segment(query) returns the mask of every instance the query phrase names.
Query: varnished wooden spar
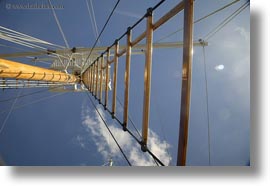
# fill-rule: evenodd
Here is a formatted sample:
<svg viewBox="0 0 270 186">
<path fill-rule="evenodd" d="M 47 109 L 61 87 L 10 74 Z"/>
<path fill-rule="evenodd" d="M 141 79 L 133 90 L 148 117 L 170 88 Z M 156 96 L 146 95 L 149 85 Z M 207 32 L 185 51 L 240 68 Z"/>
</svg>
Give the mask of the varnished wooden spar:
<svg viewBox="0 0 270 186">
<path fill-rule="evenodd" d="M 141 149 L 146 152 L 147 148 L 148 130 L 149 126 L 150 110 L 151 87 L 151 81 L 152 67 L 152 63 L 153 43 L 153 19 L 152 10 L 148 9 L 147 23 L 146 36 L 146 49 L 145 60 L 144 79 L 144 97 L 143 110 L 142 129 L 142 136 Z"/>
<path fill-rule="evenodd" d="M 183 35 L 184 41 L 183 55 L 182 78 L 181 101 L 180 119 L 179 136 L 178 147 L 178 151 L 177 166 L 185 166 L 186 164 L 186 158 L 188 142 L 188 132 L 190 112 L 190 106 L 192 75 L 193 46 L 193 28 L 194 6 L 194 0 L 185 0 L 184 3 L 184 37 Z"/>
<path fill-rule="evenodd" d="M 79 77 L 78 79 L 75 75 L 68 74 L 58 71 L 48 69 L 29 65 L 8 60 L 4 59 L 0 59 L 0 78 L 12 78 L 17 79 L 32 80 L 41 81 L 56 82 L 71 83 L 75 83 L 79 81 Z"/>
</svg>

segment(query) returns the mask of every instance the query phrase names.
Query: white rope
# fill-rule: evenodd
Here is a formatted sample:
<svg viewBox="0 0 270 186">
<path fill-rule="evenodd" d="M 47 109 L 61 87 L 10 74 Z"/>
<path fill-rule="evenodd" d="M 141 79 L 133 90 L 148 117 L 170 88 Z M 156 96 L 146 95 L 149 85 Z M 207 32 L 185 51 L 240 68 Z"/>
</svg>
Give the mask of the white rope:
<svg viewBox="0 0 270 186">
<path fill-rule="evenodd" d="M 14 38 L 30 42 L 44 44 L 44 45 L 48 45 L 57 46 L 57 45 L 52 44 L 48 42 L 44 41 L 34 38 L 26 37 L 19 35 L 18 35 L 11 33 L 6 33 L 2 31 L 0 31 L 1 34 L 3 34 L 8 37 L 13 38 Z"/>
<path fill-rule="evenodd" d="M 24 51 L 28 51 L 20 48 L 19 48 L 7 45 L 1 44 L 0 43 L 0 47 L 4 47 L 14 49 Z"/>
<path fill-rule="evenodd" d="M 1 127 L 0 132 L 0 136 L 2 132 L 3 131 L 7 121 L 9 118 L 10 114 L 11 114 L 15 104 L 16 104 L 18 97 L 21 91 L 18 91 L 18 93 L 16 99 L 14 100 L 12 105 L 7 116 L 6 117 Z"/>
<path fill-rule="evenodd" d="M 90 22 L 91 20 L 92 30 L 96 38 L 96 33 L 95 32 L 93 20 L 92 16 L 88 2 L 88 0 L 84 0 L 86 1 L 87 9 L 89 14 Z"/>
<path fill-rule="evenodd" d="M 97 39 L 98 37 L 98 35 L 99 33 L 96 21 L 95 14 L 93 6 L 92 0 L 89 0 L 90 3 L 93 16 L 94 23 L 96 34 Z M 100 39 L 98 39 L 98 43 L 100 44 Z"/>
<path fill-rule="evenodd" d="M 49 3 L 54 16 L 56 22 L 60 32 L 62 36 L 64 41 L 67 48 L 70 48 L 66 38 L 63 31 L 59 21 L 56 14 L 54 9 L 50 0 L 48 0 Z"/>
<path fill-rule="evenodd" d="M 1 32 L 12 33 L 13 35 L 17 35 L 23 37 L 30 38 L 38 40 L 41 40 L 36 38 L 35 38 L 31 36 L 18 32 L 8 28 L 1 26 L 0 27 L 2 29 L 7 31 L 3 31 Z M 5 32 L 8 31 L 10 32 Z"/>
<path fill-rule="evenodd" d="M 35 63 L 38 62 L 39 63 L 43 63 L 48 65 L 52 65 L 50 64 L 52 63 L 44 61 L 40 59 L 30 56 L 26 56 L 26 58 L 33 59 L 31 61 Z M 50 59 L 53 60 L 53 59 L 54 58 Z"/>
<path fill-rule="evenodd" d="M 58 96 L 62 95 L 67 93 L 68 92 L 64 92 L 56 94 L 46 97 L 42 97 L 41 99 L 35 100 L 31 102 L 29 102 L 25 104 L 19 105 L 13 108 L 13 110 L 20 109 L 30 105 L 38 103 L 52 98 Z M 2 115 L 4 113 L 8 111 L 6 110 L 2 111 L 1 112 Z"/>
<path fill-rule="evenodd" d="M 223 28 L 238 15 L 246 8 L 249 6 L 249 2 L 247 2 L 244 4 L 229 16 L 225 19 L 210 32 L 204 37 L 204 40 L 208 41 L 211 37 L 212 37 Z"/>
<path fill-rule="evenodd" d="M 43 40 L 30 36 L 23 33 L 18 32 L 8 28 L 1 26 L 0 27 L 0 33 L 5 34 L 9 34 L 11 38 L 12 37 L 18 37 L 31 40 L 32 38 L 32 42 L 35 42 L 44 44 L 54 46 L 60 48 L 64 48 L 64 47 L 59 45 L 53 44 L 49 42 Z"/>
<path fill-rule="evenodd" d="M 240 0 L 235 0 L 230 3 L 210 13 L 200 18 L 193 22 L 193 24 L 195 24 L 205 19 L 206 19 L 211 16 L 216 14 L 217 13 L 218 13 L 223 10 L 231 6 L 239 1 Z M 179 29 L 161 38 L 157 41 L 155 42 L 159 42 L 168 38 L 183 30 L 184 29 L 183 27 Z"/>
<path fill-rule="evenodd" d="M 54 46 L 54 45 L 45 41 L 35 39 L 24 37 L 18 35 L 18 36 L 10 34 L 5 34 L 5 36 L 12 38 L 13 38 L 25 41 L 34 43 L 38 43 L 46 45 L 50 45 Z"/>
<path fill-rule="evenodd" d="M 204 73 L 205 89 L 206 105 L 207 120 L 208 136 L 208 163 L 210 167 L 211 165 L 211 143 L 210 126 L 209 105 L 209 95 L 208 86 L 207 71 L 206 58 L 205 51 L 205 47 L 203 44 L 203 57 Z"/>
<path fill-rule="evenodd" d="M 91 13 L 89 5 L 88 0 L 86 0 L 86 3 L 90 19 L 92 27 L 92 30 L 97 40 L 98 36 L 98 32 L 99 34 L 96 22 L 95 15 L 92 3 L 93 2 L 89 0 L 91 6 L 92 12 L 93 13 Z M 98 40 L 99 45 L 100 44 L 100 40 Z"/>
<path fill-rule="evenodd" d="M 0 35 L 0 39 L 6 40 L 17 44 L 25 46 L 31 48 L 35 49 L 35 48 L 40 50 L 40 49 L 44 50 L 48 50 L 46 48 L 33 44 L 22 41 L 21 41 L 17 39 L 10 38 L 2 35 Z"/>
</svg>

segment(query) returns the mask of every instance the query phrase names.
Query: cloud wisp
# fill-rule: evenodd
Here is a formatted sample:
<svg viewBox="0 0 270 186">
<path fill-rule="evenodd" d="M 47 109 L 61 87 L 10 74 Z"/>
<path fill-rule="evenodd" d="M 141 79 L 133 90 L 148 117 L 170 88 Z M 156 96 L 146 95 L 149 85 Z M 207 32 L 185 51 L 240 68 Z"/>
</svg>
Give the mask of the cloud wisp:
<svg viewBox="0 0 270 186">
<path fill-rule="evenodd" d="M 140 15 L 126 11 L 119 10 L 115 10 L 115 14 L 116 13 L 123 16 L 127 16 L 132 18 L 139 19 L 143 16 L 141 15 Z"/>
<path fill-rule="evenodd" d="M 86 129 L 88 131 L 89 135 L 94 141 L 97 147 L 97 151 L 101 154 L 104 161 L 106 161 L 111 158 L 119 160 L 123 159 L 118 147 L 113 140 L 103 122 L 99 116 L 95 111 L 91 111 L 89 107 L 85 106 L 82 106 L 82 110 L 81 114 L 82 118 L 82 124 Z M 128 133 L 125 132 L 121 129 L 116 127 L 115 123 L 108 124 L 108 125 L 112 133 L 113 133 L 119 144 L 127 156 L 129 160 L 133 166 L 152 166 L 156 165 L 154 161 L 151 156 L 146 153 L 141 152 L 140 146 L 138 145 L 136 141 L 131 138 Z M 165 165 L 169 165 L 172 158 L 168 153 L 170 146 L 166 141 L 162 141 L 157 134 L 153 131 L 149 129 L 149 134 L 148 147 Z M 106 118 L 103 110 L 99 108 L 99 111 L 104 118 Z"/>
<path fill-rule="evenodd" d="M 243 27 L 237 26 L 235 29 L 235 31 L 239 33 L 246 41 L 250 41 L 250 32 L 249 32 Z"/>
</svg>

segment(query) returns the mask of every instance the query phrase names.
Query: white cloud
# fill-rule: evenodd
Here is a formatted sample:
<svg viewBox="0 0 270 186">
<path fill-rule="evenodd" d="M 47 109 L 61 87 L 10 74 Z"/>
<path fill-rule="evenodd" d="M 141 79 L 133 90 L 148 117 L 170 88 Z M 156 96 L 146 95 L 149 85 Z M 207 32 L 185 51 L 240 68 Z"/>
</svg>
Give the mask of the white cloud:
<svg viewBox="0 0 270 186">
<path fill-rule="evenodd" d="M 80 145 L 81 148 L 85 148 L 85 145 L 84 140 L 82 136 L 78 135 L 76 138 L 76 142 Z"/>
<path fill-rule="evenodd" d="M 250 32 L 249 32 L 243 27 L 238 27 L 240 26 L 236 27 L 235 31 L 238 32 L 239 32 L 240 35 L 247 41 L 249 41 L 250 37 Z"/>
<path fill-rule="evenodd" d="M 111 156 L 116 159 L 122 159 L 122 155 L 120 152 L 118 147 L 113 140 L 103 122 L 95 111 L 91 112 L 89 107 L 83 105 L 82 110 L 82 123 L 86 128 L 89 133 L 93 139 L 97 147 L 98 152 L 102 155 L 104 161 L 107 161 Z M 131 138 L 129 134 L 121 129 L 116 127 L 116 123 L 108 125 L 112 133 L 113 133 L 119 144 L 127 156 L 129 160 L 133 166 L 150 166 L 155 165 L 155 163 L 150 155 L 147 153 L 142 153 L 140 147 L 135 140 Z M 156 133 L 151 130 L 149 130 L 148 148 L 166 165 L 170 165 L 169 164 L 171 160 L 171 156 L 167 153 L 170 146 L 166 141 L 161 141 Z M 99 110 L 104 119 L 105 114 L 102 109 Z"/>
<path fill-rule="evenodd" d="M 117 10 L 115 10 L 115 14 L 116 13 L 120 15 L 126 16 L 138 19 L 139 19 L 143 16 L 137 14 L 125 11 Z"/>
</svg>

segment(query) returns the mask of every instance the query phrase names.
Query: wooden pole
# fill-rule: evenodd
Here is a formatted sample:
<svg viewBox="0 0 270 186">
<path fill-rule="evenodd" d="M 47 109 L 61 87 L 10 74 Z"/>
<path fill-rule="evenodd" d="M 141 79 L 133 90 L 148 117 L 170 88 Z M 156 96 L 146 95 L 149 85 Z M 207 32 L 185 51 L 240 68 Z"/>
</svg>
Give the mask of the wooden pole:
<svg viewBox="0 0 270 186">
<path fill-rule="evenodd" d="M 94 62 L 91 66 L 92 72 L 91 85 L 91 93 L 94 94 L 94 89 L 95 91 L 94 87 L 95 89 L 94 81 L 95 83 L 94 79 L 95 81 L 95 64 Z"/>
<path fill-rule="evenodd" d="M 103 67 L 104 59 L 103 54 L 101 57 L 101 61 L 100 64 L 101 62 L 100 67 L 100 80 L 99 78 L 100 83 L 98 84 L 100 84 L 99 89 L 99 103 L 102 103 L 102 99 L 103 89 L 102 90 L 103 86 L 104 82 L 103 84 L 104 80 L 103 82 L 103 70 L 104 72 Z"/>
<path fill-rule="evenodd" d="M 79 81 L 79 78 L 78 78 L 74 75 L 69 74 L 62 72 L 39 67 L 28 65 L 4 59 L 0 59 L 0 78 L 10 78 L 19 79 L 30 80 L 43 81 L 54 82 L 71 83 L 75 83 Z"/>
<path fill-rule="evenodd" d="M 127 33 L 127 47 L 126 51 L 127 51 L 126 57 L 126 61 L 125 78 L 125 89 L 124 106 L 123 124 L 124 130 L 125 130 L 127 126 L 128 122 L 129 98 L 129 91 L 130 85 L 129 87 L 130 81 L 130 71 L 131 53 L 131 30 L 132 29 L 128 28 Z"/>
<path fill-rule="evenodd" d="M 114 61 L 114 67 L 113 82 L 113 93 L 112 108 L 112 116 L 114 117 L 116 113 L 116 105 L 117 89 L 117 83 L 118 67 L 118 56 L 119 46 L 119 42 L 117 39 L 115 42 L 115 46 Z"/>
<path fill-rule="evenodd" d="M 105 83 L 106 81 L 105 86 L 105 108 L 107 107 L 108 103 L 108 90 L 109 86 L 108 88 L 109 80 L 109 68 L 110 54 L 110 49 L 107 50 L 107 54 L 106 69 L 106 78 Z"/>
<path fill-rule="evenodd" d="M 179 135 L 178 148 L 178 153 L 177 166 L 185 166 L 186 164 L 187 140 L 188 142 L 188 129 L 190 113 L 190 102 L 191 92 L 192 74 L 193 40 L 193 14 L 194 4 L 193 0 L 184 0 L 184 42 L 183 55 L 182 78 L 182 86 L 181 101 L 180 120 Z"/>
<path fill-rule="evenodd" d="M 96 62 L 95 77 L 95 93 L 94 94 L 97 99 L 98 93 L 98 83 L 99 69 L 99 57 Z"/>
<path fill-rule="evenodd" d="M 148 9 L 147 25 L 146 36 L 146 55 L 144 75 L 144 101 L 143 106 L 142 135 L 142 140 L 141 149 L 146 152 L 147 148 L 148 130 L 150 114 L 150 107 L 151 87 L 151 80 L 152 66 L 152 62 L 153 42 L 153 21 L 152 10 Z"/>
</svg>

